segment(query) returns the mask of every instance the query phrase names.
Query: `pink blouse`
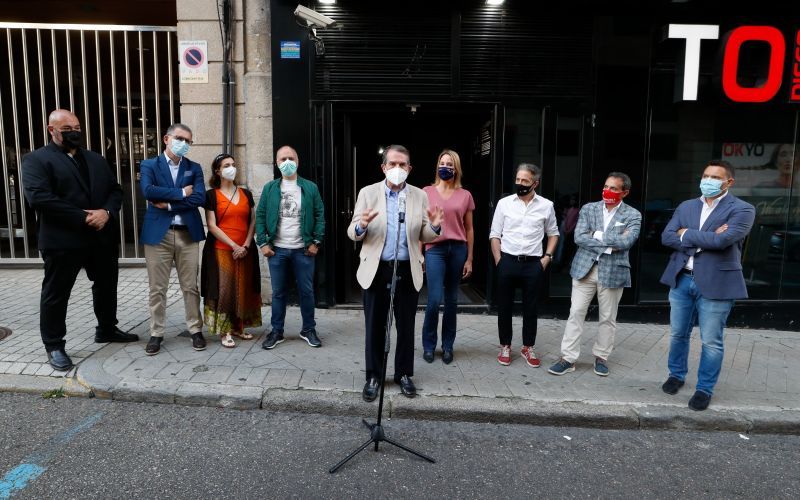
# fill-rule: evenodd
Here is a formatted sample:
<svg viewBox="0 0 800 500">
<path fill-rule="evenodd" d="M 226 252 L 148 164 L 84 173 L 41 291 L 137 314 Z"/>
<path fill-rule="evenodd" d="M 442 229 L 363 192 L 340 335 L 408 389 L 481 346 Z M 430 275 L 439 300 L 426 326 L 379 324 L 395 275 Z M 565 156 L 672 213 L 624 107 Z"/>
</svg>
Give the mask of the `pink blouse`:
<svg viewBox="0 0 800 500">
<path fill-rule="evenodd" d="M 441 235 L 431 243 L 426 244 L 426 249 L 438 243 L 450 240 L 466 242 L 466 230 L 464 224 L 466 213 L 474 210 L 475 206 L 473 198 L 470 192 L 462 187 L 455 190 L 449 199 L 445 200 L 439 193 L 435 186 L 427 186 L 423 188 L 428 197 L 429 207 L 432 208 L 439 206 L 444 210 L 444 219 L 442 223 L 442 230 Z"/>
</svg>

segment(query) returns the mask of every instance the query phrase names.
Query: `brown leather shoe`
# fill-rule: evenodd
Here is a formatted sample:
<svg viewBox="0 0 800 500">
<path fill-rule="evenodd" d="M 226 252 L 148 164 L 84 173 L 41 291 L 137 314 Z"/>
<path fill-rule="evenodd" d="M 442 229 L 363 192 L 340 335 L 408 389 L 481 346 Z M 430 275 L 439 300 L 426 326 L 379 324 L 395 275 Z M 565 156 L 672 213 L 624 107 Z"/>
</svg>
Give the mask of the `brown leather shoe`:
<svg viewBox="0 0 800 500">
<path fill-rule="evenodd" d="M 159 337 L 151 336 L 145 348 L 146 355 L 151 356 L 158 354 L 160 350 L 160 346 L 162 341 L 163 341 L 163 337 Z"/>
<path fill-rule="evenodd" d="M 197 351 L 201 351 L 206 349 L 206 342 L 201 332 L 198 332 L 191 335 L 193 349 Z"/>
</svg>

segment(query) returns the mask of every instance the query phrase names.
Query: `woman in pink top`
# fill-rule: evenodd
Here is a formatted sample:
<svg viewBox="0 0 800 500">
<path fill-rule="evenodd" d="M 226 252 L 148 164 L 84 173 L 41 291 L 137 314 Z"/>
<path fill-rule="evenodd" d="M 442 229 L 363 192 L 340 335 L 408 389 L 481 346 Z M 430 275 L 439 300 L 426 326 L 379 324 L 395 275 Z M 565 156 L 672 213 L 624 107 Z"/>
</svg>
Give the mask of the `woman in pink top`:
<svg viewBox="0 0 800 500">
<path fill-rule="evenodd" d="M 441 342 L 443 363 L 449 364 L 453 359 L 453 345 L 456 334 L 456 306 L 460 281 L 472 274 L 474 232 L 473 231 L 473 211 L 475 207 L 472 194 L 461 186 L 462 170 L 459 155 L 453 150 L 445 150 L 439 155 L 434 185 L 423 188 L 428 197 L 430 207 L 442 207 L 444 211 L 441 235 L 433 242 L 425 245 L 425 265 L 428 299 L 423 327 L 423 358 L 429 363 L 433 362 L 437 340 L 438 320 L 440 305 L 444 302 Z"/>
</svg>

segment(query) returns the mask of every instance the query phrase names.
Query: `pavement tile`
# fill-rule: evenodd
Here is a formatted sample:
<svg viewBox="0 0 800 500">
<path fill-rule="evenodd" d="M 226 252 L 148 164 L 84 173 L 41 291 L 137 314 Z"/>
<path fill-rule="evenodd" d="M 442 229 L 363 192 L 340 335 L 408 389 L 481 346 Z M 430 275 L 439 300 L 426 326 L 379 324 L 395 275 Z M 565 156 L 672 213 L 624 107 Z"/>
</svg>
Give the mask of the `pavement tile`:
<svg viewBox="0 0 800 500">
<path fill-rule="evenodd" d="M 130 344 L 95 344 L 90 284 L 82 272 L 77 281 L 68 308 L 67 350 L 77 363 L 86 358 L 100 360 L 103 371 L 121 381 L 111 393 L 121 398 L 175 402 L 252 405 L 262 388 L 324 399 L 323 394 L 354 394 L 357 401 L 364 379 L 362 310 L 317 309 L 317 326 L 324 348 L 312 349 L 297 336 L 301 323 L 298 307 L 287 310 L 286 341 L 274 350 L 263 350 L 260 344 L 268 327 L 254 329 L 255 341 L 238 341 L 235 349 L 222 349 L 216 337 L 208 337 L 208 350 L 195 352 L 188 338 L 177 337 L 185 329 L 182 299 L 174 270 L 168 295 L 167 330 L 161 354 L 152 358 L 145 355 L 144 346 L 149 335 L 147 272 L 142 268 L 120 269 L 119 312 L 120 327 L 143 336 L 141 341 Z M 421 393 L 447 400 L 484 398 L 496 407 L 498 402 L 576 401 L 644 404 L 684 409 L 696 383 L 698 361 L 701 351 L 698 329 L 693 331 L 686 388 L 677 396 L 669 397 L 659 389 L 667 375 L 666 360 L 669 347 L 668 325 L 619 323 L 610 363 L 611 375 L 605 379 L 593 375 L 591 351 L 597 331 L 596 322 L 588 322 L 581 343 L 582 352 L 576 372 L 558 378 L 548 374 L 545 369 L 558 359 L 565 321 L 546 318 L 539 320 L 536 350 L 542 360 L 542 369 L 528 368 L 519 357 L 521 318 L 514 318 L 514 362 L 508 368 L 497 365 L 497 317 L 489 314 L 459 315 L 454 364 L 444 366 L 439 357 L 430 365 L 422 361 L 420 340 L 416 338 L 415 381 Z M 800 410 L 800 332 L 727 329 L 723 368 L 712 406 L 730 409 L 741 407 Z M 0 374 L 18 373 L 48 377 L 71 377 L 74 373 L 55 372 L 47 363 L 37 327 L 31 325 L 30 317 L 37 317 L 42 270 L 0 270 L 0 301 L 0 315 L 15 334 L 0 343 Z M 240 395 L 228 402 L 215 398 L 214 389 L 236 387 Z M 406 412 L 418 401 L 399 399 Z M 391 379 L 394 355 L 390 354 L 387 370 Z M 390 397 L 398 397 L 396 386 L 390 381 Z M 190 384 L 180 398 L 176 396 L 183 384 Z M 423 311 L 417 314 L 417 326 L 422 326 Z M 261 316 L 269 318 L 269 307 L 264 307 Z"/>
</svg>

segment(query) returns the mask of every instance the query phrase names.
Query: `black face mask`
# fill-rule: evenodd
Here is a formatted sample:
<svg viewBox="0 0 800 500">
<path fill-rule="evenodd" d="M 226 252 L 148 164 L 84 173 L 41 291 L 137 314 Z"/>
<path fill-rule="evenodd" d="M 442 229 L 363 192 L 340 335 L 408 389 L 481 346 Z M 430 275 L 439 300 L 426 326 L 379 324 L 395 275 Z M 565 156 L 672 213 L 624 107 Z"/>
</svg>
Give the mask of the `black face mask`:
<svg viewBox="0 0 800 500">
<path fill-rule="evenodd" d="M 80 147 L 82 143 L 82 132 L 79 130 L 73 130 L 71 131 L 67 131 L 61 132 L 62 138 L 62 145 L 66 148 L 71 149 Z"/>
<path fill-rule="evenodd" d="M 521 184 L 515 184 L 516 192 L 518 196 L 525 196 L 529 194 L 532 190 L 534 186 L 528 186 Z"/>
</svg>

